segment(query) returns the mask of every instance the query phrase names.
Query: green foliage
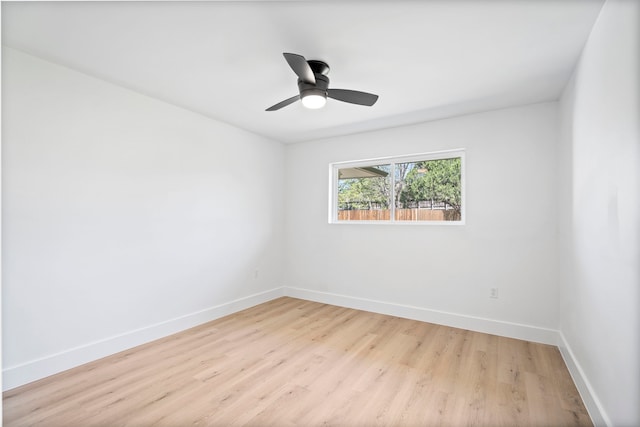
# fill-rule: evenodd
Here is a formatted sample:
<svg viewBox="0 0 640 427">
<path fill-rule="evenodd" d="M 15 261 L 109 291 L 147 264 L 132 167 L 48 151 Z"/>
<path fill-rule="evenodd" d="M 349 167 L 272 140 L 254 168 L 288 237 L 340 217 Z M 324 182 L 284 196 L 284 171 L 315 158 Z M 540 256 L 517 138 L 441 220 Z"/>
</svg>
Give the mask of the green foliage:
<svg viewBox="0 0 640 427">
<path fill-rule="evenodd" d="M 407 173 L 403 181 L 405 187 L 399 199 L 400 203 L 403 207 L 407 206 L 409 202 L 418 201 L 431 201 L 434 203 L 445 203 L 459 211 L 461 207 L 461 162 L 460 158 L 454 158 L 419 162 L 413 165 Z"/>
<path fill-rule="evenodd" d="M 407 208 L 415 206 L 418 202 L 427 202 L 434 205 L 439 205 L 447 204 L 459 213 L 461 208 L 461 158 L 452 158 L 418 162 L 400 163 L 396 164 L 395 177 L 395 206 L 399 208 Z M 338 202 L 340 210 L 349 209 L 388 209 L 390 204 L 391 182 L 390 177 L 371 177 L 363 178 L 340 179 L 338 185 Z M 376 168 L 389 172 L 390 165 L 381 165 Z"/>
<path fill-rule="evenodd" d="M 340 210 L 359 209 L 389 209 L 390 180 L 389 177 L 369 177 L 367 178 L 362 178 L 340 179 L 338 185 L 338 204 Z M 389 165 L 376 166 L 376 168 L 388 172 L 389 170 Z"/>
</svg>

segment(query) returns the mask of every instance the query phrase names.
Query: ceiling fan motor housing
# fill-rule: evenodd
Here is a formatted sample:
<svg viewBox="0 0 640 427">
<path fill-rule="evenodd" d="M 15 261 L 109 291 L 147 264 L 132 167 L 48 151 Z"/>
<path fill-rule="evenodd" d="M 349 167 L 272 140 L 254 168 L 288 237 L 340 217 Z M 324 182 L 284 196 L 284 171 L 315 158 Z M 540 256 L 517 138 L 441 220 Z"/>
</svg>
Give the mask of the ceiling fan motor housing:
<svg viewBox="0 0 640 427">
<path fill-rule="evenodd" d="M 316 84 L 307 83 L 302 81 L 303 80 L 298 79 L 298 83 L 299 91 L 301 96 L 312 95 L 318 95 L 326 97 L 329 83 L 329 79 L 326 75 L 313 73 L 315 74 Z"/>
<path fill-rule="evenodd" d="M 330 68 L 327 63 L 324 62 L 319 60 L 307 60 L 307 62 L 315 75 L 320 74 L 325 75 L 325 76 L 329 73 L 330 69 Z"/>
</svg>

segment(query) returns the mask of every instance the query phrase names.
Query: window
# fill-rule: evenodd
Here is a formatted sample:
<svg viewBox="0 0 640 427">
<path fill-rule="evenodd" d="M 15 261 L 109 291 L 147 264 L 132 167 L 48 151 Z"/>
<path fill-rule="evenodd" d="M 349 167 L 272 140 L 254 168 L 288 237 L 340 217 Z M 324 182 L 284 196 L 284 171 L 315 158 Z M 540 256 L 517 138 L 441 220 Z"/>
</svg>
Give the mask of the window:
<svg viewBox="0 0 640 427">
<path fill-rule="evenodd" d="M 452 150 L 447 151 L 389 158 L 337 163 L 330 165 L 331 178 L 330 223 L 417 223 L 464 224 L 464 150 Z"/>
</svg>

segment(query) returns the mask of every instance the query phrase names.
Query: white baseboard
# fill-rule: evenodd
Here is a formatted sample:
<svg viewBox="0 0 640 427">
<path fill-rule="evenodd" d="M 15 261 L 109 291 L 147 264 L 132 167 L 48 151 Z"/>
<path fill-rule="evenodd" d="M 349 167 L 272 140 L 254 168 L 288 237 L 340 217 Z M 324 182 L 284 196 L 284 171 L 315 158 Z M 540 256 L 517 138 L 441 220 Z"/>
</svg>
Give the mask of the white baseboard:
<svg viewBox="0 0 640 427">
<path fill-rule="evenodd" d="M 287 287 L 283 290 L 287 296 L 334 305 L 416 320 L 480 332 L 546 344 L 558 345 L 558 332 L 554 330 L 527 325 L 482 318 L 406 305 L 368 299 L 293 287 Z"/>
<path fill-rule="evenodd" d="M 596 427 L 611 427 L 612 423 L 603 408 L 584 372 L 577 360 L 563 333 L 559 330 L 559 342 L 558 346 L 562 356 L 579 393 L 591 418 L 592 421 Z"/>
<path fill-rule="evenodd" d="M 2 389 L 5 391 L 28 383 L 101 358 L 175 333 L 248 308 L 285 295 L 282 287 L 251 295 L 159 323 L 73 348 L 35 360 L 3 369 Z"/>
</svg>

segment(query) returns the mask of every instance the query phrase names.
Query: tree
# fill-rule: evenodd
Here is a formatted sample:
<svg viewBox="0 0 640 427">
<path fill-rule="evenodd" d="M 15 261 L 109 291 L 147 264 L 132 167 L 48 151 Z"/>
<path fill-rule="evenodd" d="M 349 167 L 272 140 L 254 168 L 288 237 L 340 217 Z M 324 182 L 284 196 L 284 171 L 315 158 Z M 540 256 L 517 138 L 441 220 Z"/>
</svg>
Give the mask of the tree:
<svg viewBox="0 0 640 427">
<path fill-rule="evenodd" d="M 338 183 L 338 199 L 339 209 L 371 209 L 376 208 L 389 209 L 390 180 L 388 176 L 384 177 L 378 177 L 354 178 L 344 179 L 340 179 Z M 377 168 L 388 172 L 388 165 L 377 166 Z"/>
<path fill-rule="evenodd" d="M 395 163 L 394 196 L 394 205 L 398 208 L 408 208 L 411 204 L 423 201 L 448 205 L 460 214 L 461 208 L 461 158 L 452 158 L 415 162 Z M 340 179 L 338 183 L 338 197 L 339 209 L 371 209 L 376 208 L 389 209 L 391 197 L 391 178 L 387 177 L 375 177 Z M 390 172 L 390 165 L 380 165 L 375 167 L 386 172 Z"/>
<path fill-rule="evenodd" d="M 395 199 L 394 201 L 397 208 L 401 208 L 401 201 L 405 198 L 406 200 L 407 194 L 405 191 L 406 187 L 406 178 L 411 170 L 413 170 L 415 163 L 397 163 L 395 166 Z"/>
<path fill-rule="evenodd" d="M 460 158 L 454 158 L 450 159 L 445 159 L 417 162 L 414 167 L 409 170 L 404 181 L 405 190 L 400 201 L 405 205 L 410 201 L 427 201 L 445 203 L 450 206 L 458 212 L 460 212 L 461 206 L 461 162 Z"/>
</svg>

